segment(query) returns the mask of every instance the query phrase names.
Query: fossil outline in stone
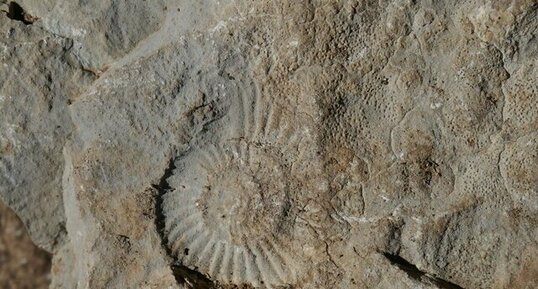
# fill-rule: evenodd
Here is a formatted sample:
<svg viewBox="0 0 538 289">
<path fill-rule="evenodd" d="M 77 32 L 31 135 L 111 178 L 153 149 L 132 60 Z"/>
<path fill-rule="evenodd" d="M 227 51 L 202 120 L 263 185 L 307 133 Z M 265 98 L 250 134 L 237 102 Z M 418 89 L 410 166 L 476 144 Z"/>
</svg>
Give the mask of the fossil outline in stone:
<svg viewBox="0 0 538 289">
<path fill-rule="evenodd" d="M 169 246 L 175 256 L 183 265 L 192 267 L 222 283 L 246 284 L 269 287 L 293 283 L 297 277 L 298 259 L 286 240 L 291 240 L 296 216 L 293 187 L 293 177 L 290 172 L 290 161 L 283 155 L 298 144 L 299 138 L 285 125 L 279 124 L 283 113 L 270 104 L 265 110 L 260 94 L 256 91 L 251 94 L 243 91 L 240 98 L 243 117 L 233 133 L 234 137 L 216 144 L 210 144 L 194 149 L 176 162 L 177 169 L 169 180 L 175 189 L 165 195 L 164 209 Z"/>
</svg>

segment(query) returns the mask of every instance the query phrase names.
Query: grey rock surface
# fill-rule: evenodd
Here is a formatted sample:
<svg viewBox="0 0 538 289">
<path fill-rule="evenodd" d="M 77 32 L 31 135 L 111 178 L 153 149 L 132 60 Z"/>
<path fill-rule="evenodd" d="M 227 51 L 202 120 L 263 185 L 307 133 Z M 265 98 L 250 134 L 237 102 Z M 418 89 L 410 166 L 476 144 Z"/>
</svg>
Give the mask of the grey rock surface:
<svg viewBox="0 0 538 289">
<path fill-rule="evenodd" d="M 61 242 L 65 233 L 65 216 L 63 212 L 61 178 L 63 167 L 62 147 L 74 128 L 68 112 L 68 105 L 90 80 L 77 61 L 71 51 L 73 40 L 57 37 L 39 28 L 2 17 L 0 23 L 2 31 L 1 52 L 0 59 L 2 67 L 0 71 L 0 145 L 1 149 L 0 168 L 0 198 L 17 212 L 28 227 L 36 243 L 51 251 Z"/>
<path fill-rule="evenodd" d="M 335 1 L 121 1 L 21 0 L 2 4 L 0 70 L 0 198 L 20 215 L 36 243 L 55 254 L 52 288 L 512 288 L 538 288 L 538 81 L 538 3 L 532 0 L 474 1 L 349 0 Z"/>
</svg>

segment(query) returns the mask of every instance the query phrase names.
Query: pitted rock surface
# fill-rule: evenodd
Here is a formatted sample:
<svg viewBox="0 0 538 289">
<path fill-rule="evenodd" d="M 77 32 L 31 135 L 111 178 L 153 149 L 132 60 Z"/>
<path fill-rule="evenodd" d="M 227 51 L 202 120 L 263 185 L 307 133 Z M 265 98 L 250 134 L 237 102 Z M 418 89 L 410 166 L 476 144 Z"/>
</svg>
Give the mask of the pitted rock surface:
<svg viewBox="0 0 538 289">
<path fill-rule="evenodd" d="M 236 0 L 232 1 L 110 0 L 102 1 L 36 0 L 2 1 L 0 23 L 0 199 L 20 216 L 35 243 L 54 254 L 51 288 L 89 289 L 116 288 L 538 288 L 538 121 L 538 5 L 534 0 L 472 1 L 385 0 L 291 1 Z"/>
</svg>

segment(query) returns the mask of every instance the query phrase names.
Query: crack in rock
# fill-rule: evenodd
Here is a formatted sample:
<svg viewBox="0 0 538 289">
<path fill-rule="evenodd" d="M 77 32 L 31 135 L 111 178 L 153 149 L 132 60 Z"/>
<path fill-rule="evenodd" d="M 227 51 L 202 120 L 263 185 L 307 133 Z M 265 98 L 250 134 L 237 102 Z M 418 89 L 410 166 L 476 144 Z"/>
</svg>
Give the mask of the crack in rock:
<svg viewBox="0 0 538 289">
<path fill-rule="evenodd" d="M 175 158 L 170 158 L 168 165 L 158 183 L 151 186 L 156 190 L 155 203 L 155 225 L 160 238 L 162 247 L 170 258 L 175 259 L 168 245 L 168 240 L 165 227 L 165 217 L 163 209 L 163 199 L 165 194 L 175 189 L 170 186 L 167 180 L 169 178 L 173 175 L 173 172 L 176 168 L 175 163 Z M 185 285 L 189 288 L 211 289 L 216 287 L 214 283 L 203 274 L 174 261 L 170 266 L 177 283 L 181 285 Z"/>
<path fill-rule="evenodd" d="M 430 283 L 442 289 L 464 289 L 464 288 L 456 284 L 446 280 L 435 277 L 428 273 L 420 270 L 413 264 L 398 255 L 385 252 L 382 252 L 383 255 L 390 263 L 406 273 L 410 278 L 423 283 Z"/>
</svg>

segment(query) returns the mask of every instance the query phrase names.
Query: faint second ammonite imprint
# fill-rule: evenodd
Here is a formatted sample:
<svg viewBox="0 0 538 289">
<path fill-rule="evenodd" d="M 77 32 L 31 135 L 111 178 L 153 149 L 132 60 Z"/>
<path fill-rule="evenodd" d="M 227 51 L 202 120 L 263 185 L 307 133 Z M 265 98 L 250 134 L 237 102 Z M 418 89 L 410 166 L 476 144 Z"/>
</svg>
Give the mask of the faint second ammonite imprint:
<svg viewBox="0 0 538 289">
<path fill-rule="evenodd" d="M 194 149 L 175 163 L 177 168 L 169 181 L 174 190 L 165 195 L 164 206 L 169 245 L 172 251 L 183 265 L 194 268 L 220 282 L 267 287 L 271 287 L 293 283 L 297 277 L 296 268 L 301 268 L 292 243 L 297 209 L 294 198 L 294 178 L 289 174 L 291 160 L 287 151 L 298 152 L 292 148 L 298 140 L 286 125 L 280 123 L 281 114 L 270 106 L 263 108 L 261 99 L 255 94 L 255 98 L 249 101 L 248 94 L 242 98 L 242 117 L 238 129 L 240 137 L 235 137 Z"/>
</svg>

